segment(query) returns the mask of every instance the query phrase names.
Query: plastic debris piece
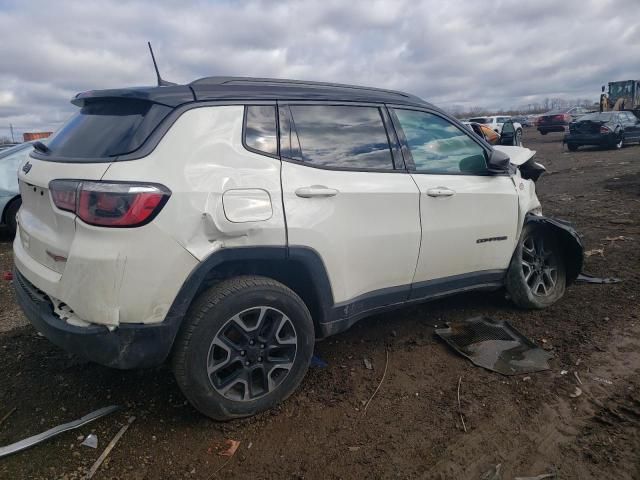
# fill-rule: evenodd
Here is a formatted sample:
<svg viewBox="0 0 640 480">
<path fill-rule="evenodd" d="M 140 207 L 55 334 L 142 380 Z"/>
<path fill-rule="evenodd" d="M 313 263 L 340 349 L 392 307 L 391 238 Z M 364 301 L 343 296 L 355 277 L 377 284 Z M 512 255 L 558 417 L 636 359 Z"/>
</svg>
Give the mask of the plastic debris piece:
<svg viewBox="0 0 640 480">
<path fill-rule="evenodd" d="M 490 470 L 486 472 L 481 476 L 481 480 L 502 480 L 501 468 L 502 466 L 501 464 L 497 464 L 496 466 L 491 468 Z"/>
<path fill-rule="evenodd" d="M 13 279 L 13 272 L 9 271 L 7 271 L 3 273 L 3 280 L 8 281 L 12 281 Z"/>
<path fill-rule="evenodd" d="M 621 279 L 613 277 L 609 277 L 605 278 L 597 277 L 584 273 L 580 273 L 576 279 L 576 283 L 602 284 L 611 284 L 620 283 Z"/>
<path fill-rule="evenodd" d="M 98 439 L 96 435 L 94 434 L 90 434 L 82 441 L 81 445 L 89 447 L 95 449 L 98 447 Z"/>
<path fill-rule="evenodd" d="M 232 457 L 240 446 L 240 441 L 237 441 L 232 439 L 228 439 L 225 441 L 225 445 L 227 448 L 219 453 L 220 456 Z"/>
<path fill-rule="evenodd" d="M 561 370 L 560 375 L 564 375 L 568 374 L 568 370 Z"/>
<path fill-rule="evenodd" d="M 370 360 L 366 358 L 363 359 L 363 360 L 365 368 L 369 370 L 372 370 L 373 368 L 373 366 Z"/>
<path fill-rule="evenodd" d="M 597 376 L 591 376 L 592 379 L 605 384 L 609 385 L 613 385 L 613 382 L 610 380 Z"/>
<path fill-rule="evenodd" d="M 316 355 L 313 355 L 311 359 L 310 366 L 312 368 L 324 368 L 328 367 L 328 363 L 325 361 L 320 357 Z"/>
<path fill-rule="evenodd" d="M 89 480 L 93 477 L 104 461 L 116 444 L 124 434 L 132 423 L 136 420 L 134 416 L 128 418 L 128 423 L 123 426 L 109 443 L 103 452 L 100 456 L 95 462 L 92 466 L 85 478 L 85 480 Z"/>
<path fill-rule="evenodd" d="M 513 480 L 543 480 L 557 477 L 555 473 L 546 473 L 548 474 L 543 474 L 531 477 L 515 477 L 515 479 Z"/>
<path fill-rule="evenodd" d="M 64 432 L 78 428 L 97 419 L 119 410 L 122 407 L 114 405 L 114 406 L 105 407 L 95 411 L 77 420 L 60 425 L 44 432 L 4 447 L 0 447 L 0 458 L 34 446 L 58 435 Z"/>
<path fill-rule="evenodd" d="M 586 257 L 590 257 L 594 255 L 599 255 L 602 257 L 604 257 L 604 248 L 599 248 L 601 249 L 593 249 L 585 251 L 584 254 Z"/>
<path fill-rule="evenodd" d="M 449 322 L 447 328 L 435 330 L 435 334 L 445 341 L 454 350 L 467 358 L 476 365 L 506 375 L 514 375 L 532 373 L 549 369 L 548 360 L 553 356 L 539 347 L 519 332 L 506 321 L 495 321 L 487 317 L 476 317 L 461 321 Z"/>
<path fill-rule="evenodd" d="M 574 392 L 569 394 L 569 397 L 574 398 L 575 398 L 579 397 L 582 393 L 582 391 L 579 387 L 575 387 L 575 388 Z"/>
</svg>

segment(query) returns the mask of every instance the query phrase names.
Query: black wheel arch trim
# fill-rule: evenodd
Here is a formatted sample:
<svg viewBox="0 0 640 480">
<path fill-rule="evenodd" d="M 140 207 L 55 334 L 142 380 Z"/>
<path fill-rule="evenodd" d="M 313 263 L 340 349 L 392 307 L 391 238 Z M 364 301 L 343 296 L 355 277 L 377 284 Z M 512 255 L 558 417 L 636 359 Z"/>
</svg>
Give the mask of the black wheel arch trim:
<svg viewBox="0 0 640 480">
<path fill-rule="evenodd" d="M 566 279 L 567 285 L 572 284 L 582 270 L 584 259 L 584 249 L 580 235 L 578 233 L 568 221 L 561 220 L 528 213 L 525 218 L 524 225 L 531 224 L 543 225 L 555 234 L 563 250 L 566 263 Z"/>
</svg>

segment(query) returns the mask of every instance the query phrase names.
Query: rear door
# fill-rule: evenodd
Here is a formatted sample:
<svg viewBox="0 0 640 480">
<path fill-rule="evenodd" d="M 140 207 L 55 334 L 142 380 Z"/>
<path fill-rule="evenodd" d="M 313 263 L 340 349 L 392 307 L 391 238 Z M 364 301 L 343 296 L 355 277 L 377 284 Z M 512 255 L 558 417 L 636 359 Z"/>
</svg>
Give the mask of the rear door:
<svg viewBox="0 0 640 480">
<path fill-rule="evenodd" d="M 378 105 L 361 105 L 294 103 L 279 106 L 282 166 L 282 187 L 289 246 L 311 248 L 320 255 L 328 273 L 335 302 L 349 314 L 407 300 L 418 257 L 420 238 L 419 193 L 415 183 L 405 169 L 402 158 L 385 110 Z"/>
<path fill-rule="evenodd" d="M 625 138 L 628 140 L 640 140 L 640 124 L 637 117 L 631 112 L 624 111 L 619 113 L 624 126 L 625 134 Z"/>
<path fill-rule="evenodd" d="M 403 149 L 409 169 L 420 190 L 420 206 L 422 226 L 422 243 L 412 291 L 412 299 L 460 290 L 480 284 L 500 284 L 510 260 L 516 241 L 518 210 L 517 194 L 512 179 L 506 175 L 489 175 L 486 166 L 487 148 L 445 117 L 436 112 L 399 107 L 392 109 L 392 115 Z"/>
</svg>

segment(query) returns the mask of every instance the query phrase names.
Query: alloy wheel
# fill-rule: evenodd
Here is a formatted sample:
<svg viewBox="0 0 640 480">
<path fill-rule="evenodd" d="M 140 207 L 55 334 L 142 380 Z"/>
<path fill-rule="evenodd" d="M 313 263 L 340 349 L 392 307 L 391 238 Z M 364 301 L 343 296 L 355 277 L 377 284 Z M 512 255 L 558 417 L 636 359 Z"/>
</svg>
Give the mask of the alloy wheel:
<svg viewBox="0 0 640 480">
<path fill-rule="evenodd" d="M 558 279 L 558 265 L 556 257 L 552 250 L 545 250 L 544 239 L 542 236 L 530 236 L 523 241 L 521 261 L 525 282 L 532 294 L 541 297 L 547 297 L 553 294 L 555 291 Z"/>
<path fill-rule="evenodd" d="M 298 341 L 296 329 L 289 317 L 279 310 L 268 306 L 257 306 L 243 311 L 230 318 L 217 333 L 210 346 L 207 359 L 207 373 L 212 386 L 220 395 L 235 401 L 254 401 L 275 390 L 285 379 L 292 369 L 295 359 Z"/>
</svg>

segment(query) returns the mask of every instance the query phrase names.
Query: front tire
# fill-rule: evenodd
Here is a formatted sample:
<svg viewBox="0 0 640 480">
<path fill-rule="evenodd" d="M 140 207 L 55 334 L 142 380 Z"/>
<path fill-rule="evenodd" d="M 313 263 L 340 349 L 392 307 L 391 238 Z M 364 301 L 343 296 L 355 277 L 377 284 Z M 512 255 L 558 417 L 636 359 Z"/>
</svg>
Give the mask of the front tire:
<svg viewBox="0 0 640 480">
<path fill-rule="evenodd" d="M 613 149 L 618 150 L 622 149 L 624 145 L 624 137 L 621 133 L 619 137 L 616 141 L 617 142 L 613 144 Z"/>
<path fill-rule="evenodd" d="M 524 227 L 520 240 L 513 255 L 506 279 L 506 288 L 513 301 L 518 307 L 526 309 L 541 309 L 550 306 L 564 295 L 566 284 L 566 271 L 561 248 L 555 238 L 543 226 L 530 224 Z"/>
<path fill-rule="evenodd" d="M 578 145 L 572 143 L 568 143 L 567 145 L 569 150 L 573 152 L 577 151 L 578 149 Z"/>
<path fill-rule="evenodd" d="M 184 394 L 196 409 L 213 419 L 221 421 L 250 416 L 270 408 L 283 401 L 296 390 L 306 373 L 312 356 L 315 338 L 311 316 L 304 302 L 292 290 L 272 279 L 256 276 L 243 276 L 226 280 L 203 292 L 190 308 L 176 342 L 172 363 L 177 382 Z"/>
</svg>

